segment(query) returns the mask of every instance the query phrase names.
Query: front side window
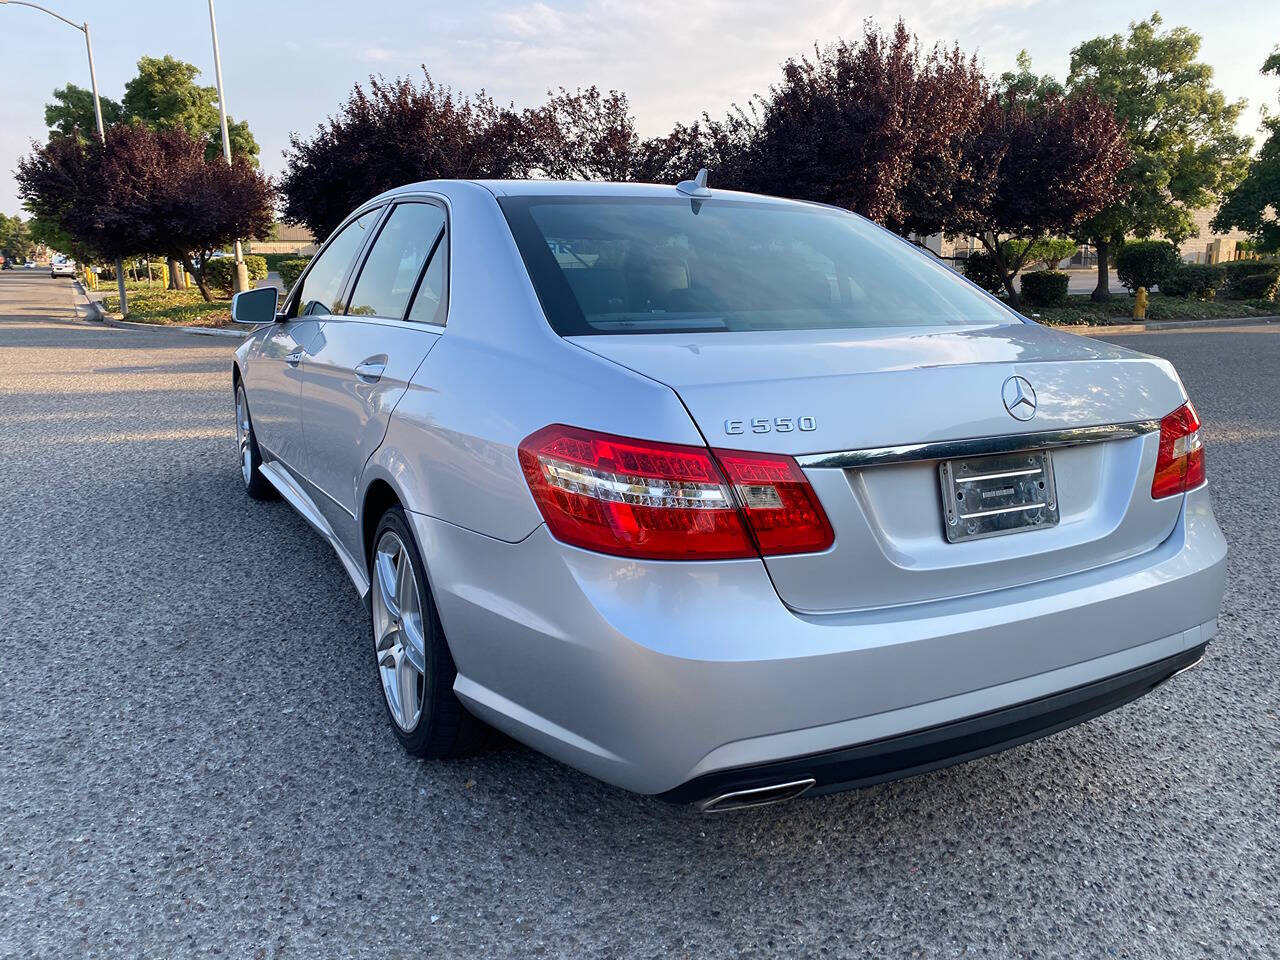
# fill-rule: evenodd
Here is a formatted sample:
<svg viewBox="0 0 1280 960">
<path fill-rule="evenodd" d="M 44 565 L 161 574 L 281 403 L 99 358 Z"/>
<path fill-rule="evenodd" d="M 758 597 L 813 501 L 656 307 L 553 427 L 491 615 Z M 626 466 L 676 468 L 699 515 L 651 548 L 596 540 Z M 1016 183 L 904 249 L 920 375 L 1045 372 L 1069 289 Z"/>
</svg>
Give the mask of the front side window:
<svg viewBox="0 0 1280 960">
<path fill-rule="evenodd" d="M 682 198 L 516 197 L 500 201 L 550 325 L 562 336 L 642 333 L 755 331 L 1018 323 L 1017 316 L 931 258 L 862 218 L 827 207 L 713 199 L 697 203 Z"/>
<path fill-rule="evenodd" d="M 360 215 L 340 230 L 310 266 L 303 280 L 299 295 L 295 302 L 297 308 L 290 311 L 290 316 L 341 314 L 344 306 L 339 300 L 343 282 L 353 261 L 367 238 L 369 230 L 376 224 L 381 208 Z"/>
<path fill-rule="evenodd" d="M 352 295 L 348 314 L 399 319 L 403 317 L 423 267 L 441 234 L 445 220 L 444 210 L 432 204 L 411 202 L 398 204 L 392 211 L 376 240 L 362 268 Z"/>
</svg>

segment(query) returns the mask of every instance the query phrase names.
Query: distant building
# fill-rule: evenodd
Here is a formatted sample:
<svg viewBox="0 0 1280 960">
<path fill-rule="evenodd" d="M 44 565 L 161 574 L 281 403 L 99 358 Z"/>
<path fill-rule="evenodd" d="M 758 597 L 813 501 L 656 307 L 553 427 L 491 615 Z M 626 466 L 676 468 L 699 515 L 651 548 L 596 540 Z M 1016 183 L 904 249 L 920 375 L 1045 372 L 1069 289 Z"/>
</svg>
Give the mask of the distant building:
<svg viewBox="0 0 1280 960">
<path fill-rule="evenodd" d="M 250 241 L 245 244 L 245 252 L 254 254 L 289 253 L 305 256 L 313 255 L 318 250 L 318 244 L 310 231 L 306 227 L 277 223 L 275 233 L 275 239 L 267 241 Z"/>
<path fill-rule="evenodd" d="M 1214 233 L 1210 227 L 1210 222 L 1216 213 L 1216 208 L 1205 208 L 1193 212 L 1192 217 L 1199 234 L 1189 238 L 1177 246 L 1183 261 L 1191 263 L 1215 263 L 1239 259 L 1238 244 L 1250 240 L 1250 234 L 1236 229 L 1226 233 Z M 949 239 L 941 235 L 933 235 L 923 240 L 923 244 L 937 255 L 959 269 L 970 254 L 983 249 L 979 241 L 973 237 Z M 1084 244 L 1061 266 L 1080 268 L 1095 268 L 1097 263 L 1096 253 L 1091 245 Z"/>
</svg>

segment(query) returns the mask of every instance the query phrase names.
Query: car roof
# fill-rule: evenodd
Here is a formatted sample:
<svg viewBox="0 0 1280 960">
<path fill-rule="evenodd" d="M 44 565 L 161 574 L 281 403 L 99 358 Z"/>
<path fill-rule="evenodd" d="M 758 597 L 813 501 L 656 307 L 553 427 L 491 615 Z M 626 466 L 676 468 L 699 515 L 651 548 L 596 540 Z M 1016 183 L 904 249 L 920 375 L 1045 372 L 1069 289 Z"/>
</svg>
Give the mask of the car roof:
<svg viewBox="0 0 1280 960">
<path fill-rule="evenodd" d="M 707 199 L 730 199 L 793 206 L 798 205 L 813 206 L 807 202 L 736 191 L 717 189 L 711 183 L 711 196 L 703 198 L 692 197 L 678 191 L 674 184 L 661 184 L 626 182 L 545 180 L 535 179 L 516 180 L 477 179 L 473 180 L 431 180 L 408 184 L 387 191 L 368 202 L 405 194 L 427 192 L 439 192 L 447 194 L 452 189 L 481 186 L 497 197 L 590 197 Z"/>
</svg>

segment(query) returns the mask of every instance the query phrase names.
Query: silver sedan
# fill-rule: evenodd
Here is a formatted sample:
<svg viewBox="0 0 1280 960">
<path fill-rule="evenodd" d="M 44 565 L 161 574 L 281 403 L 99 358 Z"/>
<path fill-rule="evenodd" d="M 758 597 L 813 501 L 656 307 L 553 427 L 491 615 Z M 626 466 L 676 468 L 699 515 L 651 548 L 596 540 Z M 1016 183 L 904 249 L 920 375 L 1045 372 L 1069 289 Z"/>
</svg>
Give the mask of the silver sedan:
<svg viewBox="0 0 1280 960">
<path fill-rule="evenodd" d="M 236 353 L 233 374 L 242 481 L 251 497 L 283 496 L 329 541 L 372 613 L 372 659 L 393 732 L 413 755 L 443 758 L 476 749 L 492 727 L 616 786 L 716 811 L 841 790 L 922 772 L 1047 735 L 1137 698 L 1198 661 L 1216 629 L 1227 550 L 1211 509 L 1197 414 L 1168 362 L 1033 324 L 903 240 L 858 216 L 822 206 L 708 189 L 703 176 L 676 186 L 536 182 L 425 182 L 372 198 L 338 227 L 282 302 L 270 288 L 237 295 L 234 318 L 258 326 Z"/>
</svg>

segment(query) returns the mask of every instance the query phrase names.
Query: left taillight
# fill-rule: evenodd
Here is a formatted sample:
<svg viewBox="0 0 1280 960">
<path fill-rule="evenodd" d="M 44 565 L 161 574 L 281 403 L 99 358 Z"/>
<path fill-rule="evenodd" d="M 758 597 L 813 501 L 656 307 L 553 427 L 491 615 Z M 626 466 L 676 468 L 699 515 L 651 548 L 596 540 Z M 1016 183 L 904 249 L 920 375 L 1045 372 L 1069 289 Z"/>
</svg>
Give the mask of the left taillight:
<svg viewBox="0 0 1280 960">
<path fill-rule="evenodd" d="M 529 436 L 519 446 L 519 458 L 530 490 L 552 534 L 563 542 L 608 554 L 649 559 L 724 559 L 825 550 L 833 540 L 832 530 L 804 474 L 792 458 L 632 439 L 554 424 Z"/>
<path fill-rule="evenodd" d="M 1199 432 L 1201 423 L 1193 405 L 1188 402 L 1161 420 L 1158 457 L 1151 492 L 1153 499 L 1159 499 L 1183 493 L 1200 485 L 1205 479 L 1205 464 L 1203 444 Z"/>
</svg>

